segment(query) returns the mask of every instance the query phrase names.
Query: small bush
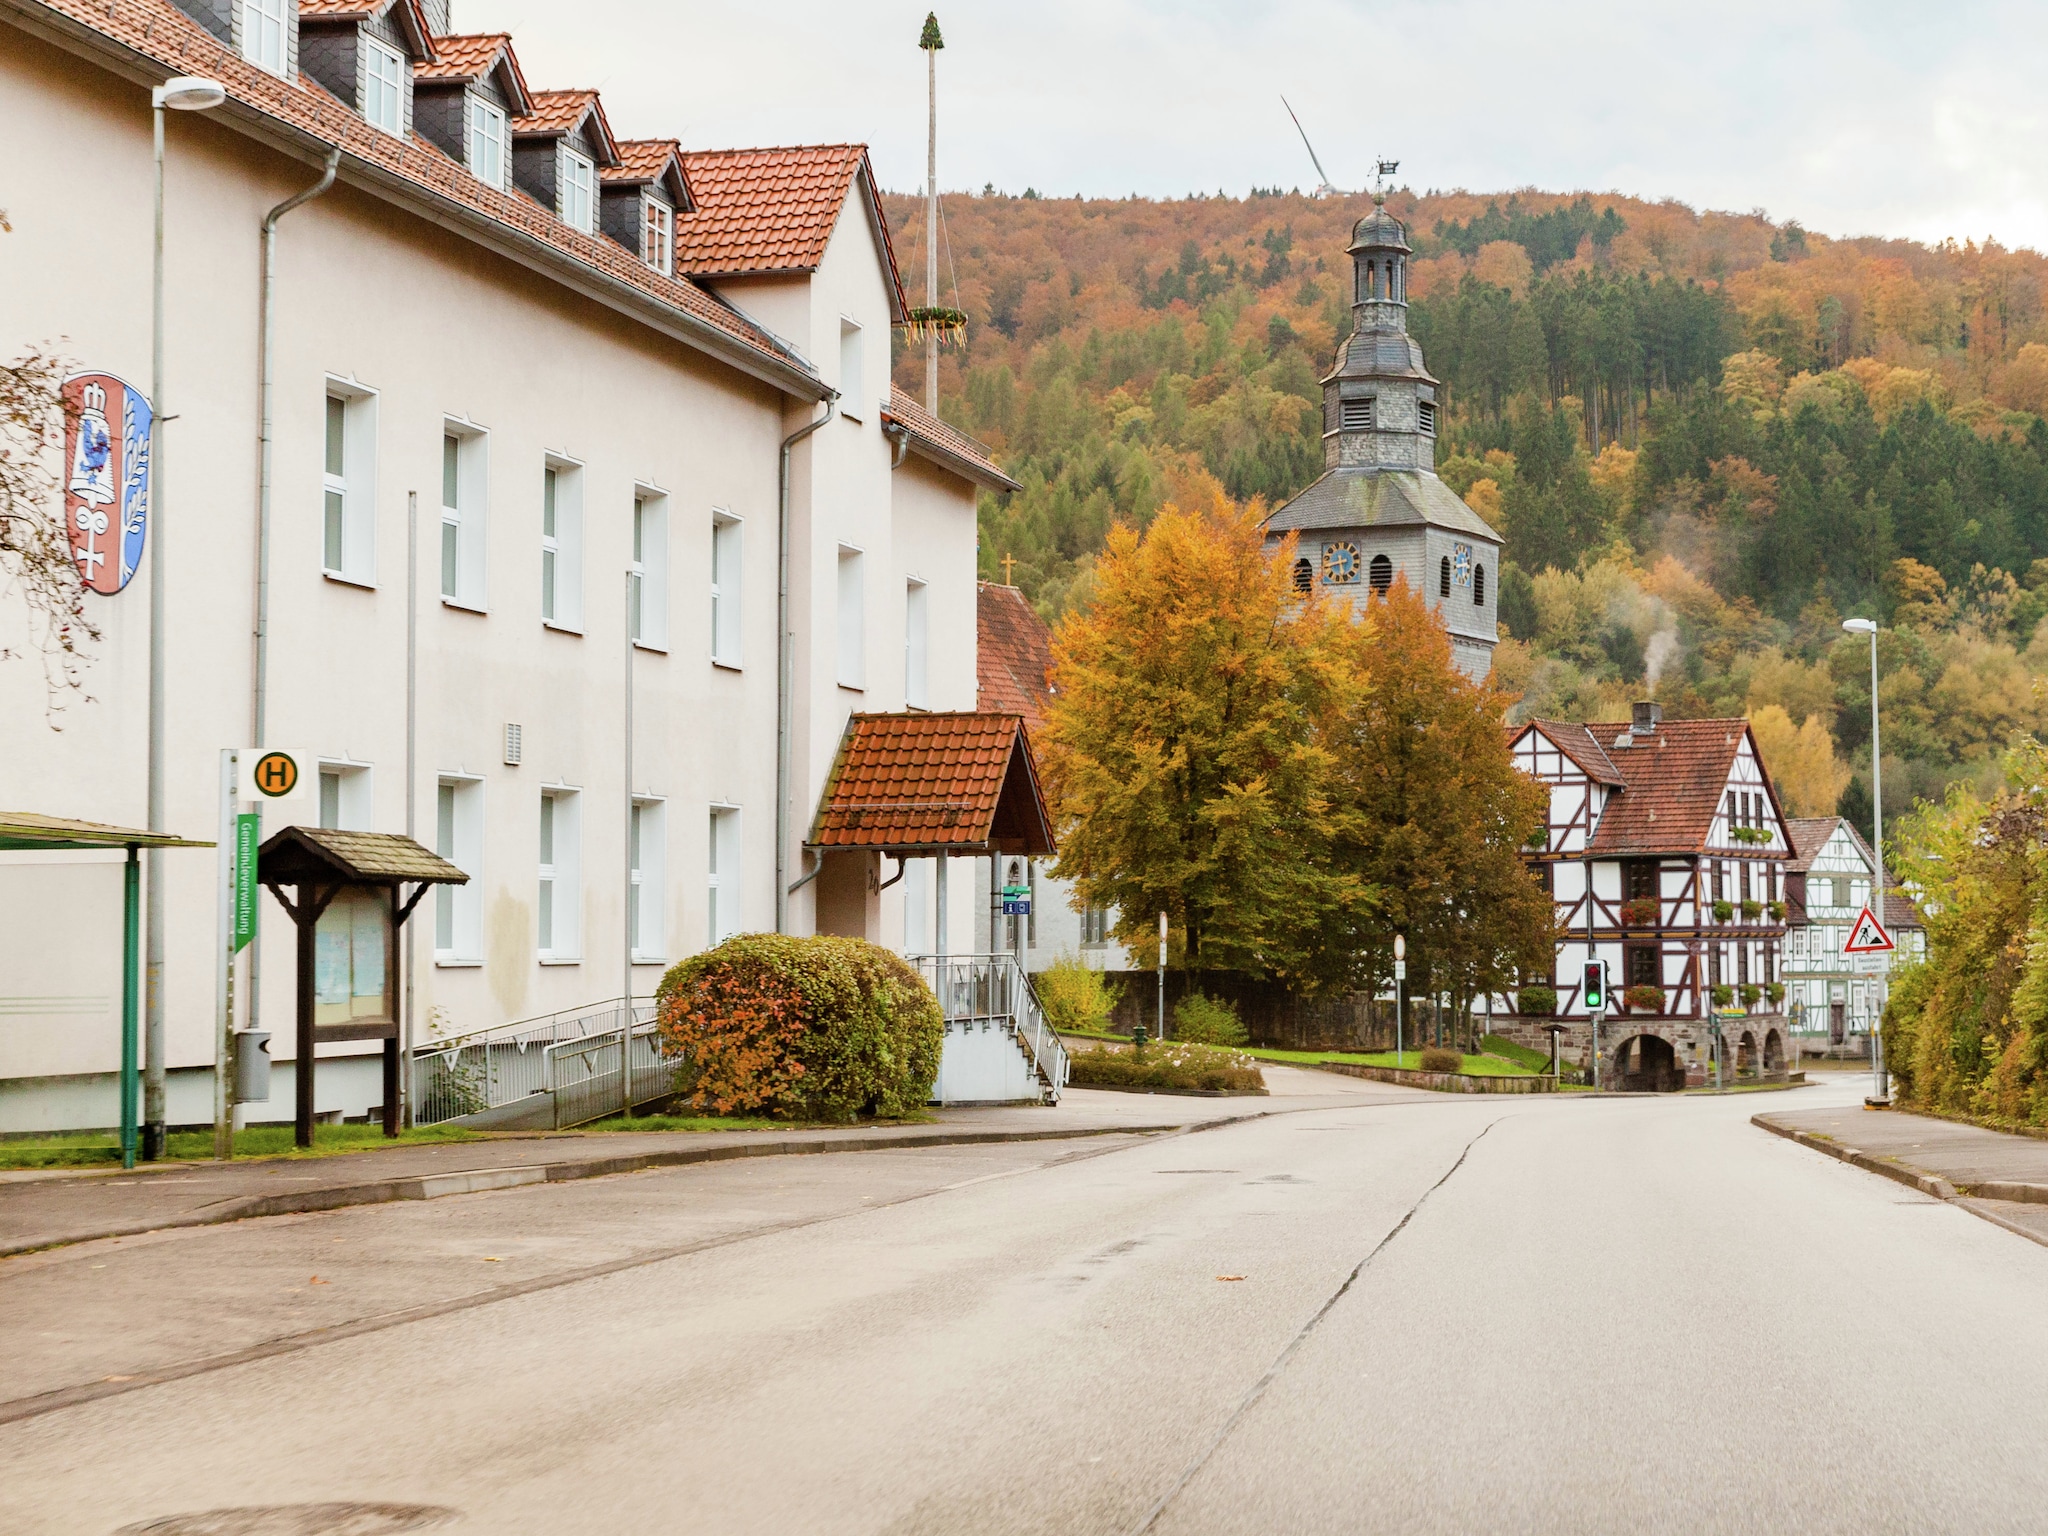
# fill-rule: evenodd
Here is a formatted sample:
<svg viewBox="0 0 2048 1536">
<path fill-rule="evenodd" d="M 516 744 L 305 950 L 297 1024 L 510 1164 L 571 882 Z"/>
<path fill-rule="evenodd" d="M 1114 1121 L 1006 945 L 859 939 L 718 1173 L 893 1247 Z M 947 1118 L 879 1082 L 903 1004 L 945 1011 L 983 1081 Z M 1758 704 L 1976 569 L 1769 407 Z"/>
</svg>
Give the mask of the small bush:
<svg viewBox="0 0 2048 1536">
<path fill-rule="evenodd" d="M 1741 912 L 1745 920 L 1754 921 L 1761 917 L 1763 909 L 1762 903 L 1756 900 L 1744 900 L 1741 904 Z"/>
<path fill-rule="evenodd" d="M 1111 1051 L 1100 1047 L 1072 1055 L 1070 1081 L 1075 1087 L 1097 1086 L 1219 1092 L 1264 1092 L 1263 1075 L 1255 1059 L 1239 1053 L 1187 1042 L 1154 1043 L 1141 1050 Z"/>
<path fill-rule="evenodd" d="M 1460 1073 L 1464 1064 L 1460 1051 L 1439 1047 L 1424 1047 L 1420 1053 L 1420 1071 L 1439 1073 Z"/>
<path fill-rule="evenodd" d="M 1101 971 L 1087 967 L 1077 956 L 1062 955 L 1050 967 L 1031 978 L 1042 1012 L 1055 1030 L 1066 1032 L 1107 1032 L 1113 1011 L 1120 998 L 1121 988 Z"/>
<path fill-rule="evenodd" d="M 1555 1014 L 1557 999 L 1555 988 L 1543 985 L 1529 985 L 1519 989 L 1517 995 L 1517 1010 L 1522 1016 L 1535 1017 L 1549 1017 Z"/>
<path fill-rule="evenodd" d="M 1712 1001 L 1717 1007 L 1726 1008 L 1732 1006 L 1735 996 L 1735 990 L 1732 984 L 1720 983 L 1712 986 L 1711 991 Z"/>
<path fill-rule="evenodd" d="M 741 935 L 672 967 L 657 990 L 657 1016 L 665 1053 L 679 1060 L 679 1085 L 693 1107 L 723 1115 L 765 1113 L 782 1119 L 849 1120 L 861 1115 L 901 1117 L 927 1102 L 936 1076 L 944 1028 L 937 1001 L 916 971 L 897 955 L 857 938 Z"/>
<path fill-rule="evenodd" d="M 1782 1002 L 1786 989 L 1782 983 L 1767 983 L 1764 989 L 1764 994 L 1772 1004 L 1776 1005 Z"/>
<path fill-rule="evenodd" d="M 1196 990 L 1182 998 L 1173 1010 L 1174 1038 L 1192 1043 L 1223 1047 L 1241 1047 L 1249 1043 L 1249 1032 L 1239 1019 L 1234 1007 L 1226 1001 L 1211 998 Z"/>
<path fill-rule="evenodd" d="M 1742 1004 L 1746 1007 L 1755 1005 L 1762 995 L 1762 988 L 1756 984 L 1745 984 L 1740 987 L 1740 996 Z"/>
<path fill-rule="evenodd" d="M 1733 903 L 1727 900 L 1717 900 L 1712 903 L 1712 912 L 1716 921 L 1725 923 L 1731 921 L 1734 915 L 1735 908 Z"/>
</svg>

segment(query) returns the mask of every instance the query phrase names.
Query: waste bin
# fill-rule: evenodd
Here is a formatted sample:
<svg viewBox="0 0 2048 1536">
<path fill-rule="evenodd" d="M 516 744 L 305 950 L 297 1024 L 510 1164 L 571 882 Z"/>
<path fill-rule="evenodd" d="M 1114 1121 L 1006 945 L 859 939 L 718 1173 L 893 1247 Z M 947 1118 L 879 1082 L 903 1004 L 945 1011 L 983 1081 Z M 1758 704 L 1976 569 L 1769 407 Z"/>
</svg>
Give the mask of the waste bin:
<svg viewBox="0 0 2048 1536">
<path fill-rule="evenodd" d="M 270 1032 L 258 1030 L 236 1031 L 235 1072 L 235 1102 L 240 1103 L 265 1102 L 270 1098 L 272 1061 L 269 1046 Z"/>
</svg>

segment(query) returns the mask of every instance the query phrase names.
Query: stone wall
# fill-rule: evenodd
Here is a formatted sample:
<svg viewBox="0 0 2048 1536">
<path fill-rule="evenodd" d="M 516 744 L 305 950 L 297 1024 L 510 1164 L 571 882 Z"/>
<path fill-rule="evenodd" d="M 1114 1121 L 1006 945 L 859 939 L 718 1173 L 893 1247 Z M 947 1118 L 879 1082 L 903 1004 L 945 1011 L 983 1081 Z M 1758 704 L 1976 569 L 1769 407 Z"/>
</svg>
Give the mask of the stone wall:
<svg viewBox="0 0 2048 1536">
<path fill-rule="evenodd" d="M 1181 972 L 1168 972 L 1165 998 L 1170 1032 L 1173 1007 L 1188 991 L 1199 989 L 1234 1006 L 1256 1046 L 1303 1050 L 1390 1051 L 1396 1047 L 1395 1001 L 1354 994 L 1320 997 L 1299 995 L 1282 984 L 1219 973 L 1196 976 Z M 1112 1018 L 1119 1034 L 1141 1025 L 1149 1031 L 1155 1027 L 1158 1008 L 1157 973 L 1152 971 L 1121 971 L 1107 973 L 1122 991 Z M 1408 999 L 1403 1010 L 1402 1041 L 1411 1050 L 1422 1036 L 1434 1036 L 1435 1011 L 1426 1000 Z M 1447 1009 L 1443 1023 L 1447 1031 L 1451 1022 Z"/>
</svg>

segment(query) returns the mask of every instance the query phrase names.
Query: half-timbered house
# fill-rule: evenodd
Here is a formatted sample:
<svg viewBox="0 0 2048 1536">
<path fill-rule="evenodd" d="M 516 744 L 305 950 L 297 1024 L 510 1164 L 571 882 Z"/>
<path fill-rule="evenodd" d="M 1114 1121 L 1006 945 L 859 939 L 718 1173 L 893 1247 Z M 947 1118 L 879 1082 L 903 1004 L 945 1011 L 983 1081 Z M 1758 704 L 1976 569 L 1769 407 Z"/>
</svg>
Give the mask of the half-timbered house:
<svg viewBox="0 0 2048 1536">
<path fill-rule="evenodd" d="M 1593 1044 L 1582 979 L 1589 959 L 1606 961 L 1609 993 L 1599 1049 L 1604 1077 L 1648 1087 L 1676 1086 L 1687 1071 L 1704 1071 L 1711 1049 L 1709 1017 L 1714 1010 L 1742 1012 L 1742 1021 L 1728 1031 L 1732 1065 L 1775 1067 L 1785 1048 L 1779 963 L 1785 927 L 1785 873 L 1790 847 L 1785 818 L 1746 720 L 1665 721 L 1655 704 L 1637 704 L 1630 722 L 1589 724 L 1536 720 L 1511 728 L 1511 752 L 1519 768 L 1551 786 L 1547 825 L 1528 848 L 1533 872 L 1554 898 L 1561 931 L 1553 976 L 1524 978 L 1555 991 L 1555 1018 L 1566 1025 L 1566 1046 L 1584 1061 Z M 1532 1007 L 1507 1026 L 1541 1044 L 1548 1019 Z"/>
</svg>

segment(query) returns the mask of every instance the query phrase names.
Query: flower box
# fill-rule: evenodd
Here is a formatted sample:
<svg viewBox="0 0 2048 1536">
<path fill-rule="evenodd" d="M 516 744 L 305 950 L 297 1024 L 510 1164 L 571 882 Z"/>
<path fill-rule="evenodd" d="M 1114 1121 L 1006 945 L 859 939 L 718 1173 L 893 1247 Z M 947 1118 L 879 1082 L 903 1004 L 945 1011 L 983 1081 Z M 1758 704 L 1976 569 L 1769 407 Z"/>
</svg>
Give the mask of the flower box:
<svg viewBox="0 0 2048 1536">
<path fill-rule="evenodd" d="M 1626 927 L 1653 927 L 1659 924 L 1661 917 L 1661 904 L 1656 897 L 1634 899 L 1623 902 L 1620 908 L 1621 923 Z"/>
<path fill-rule="evenodd" d="M 1633 1012 L 1662 1014 L 1665 1003 L 1665 990 L 1660 986 L 1639 985 L 1627 988 L 1623 995 L 1624 1005 Z"/>
</svg>

